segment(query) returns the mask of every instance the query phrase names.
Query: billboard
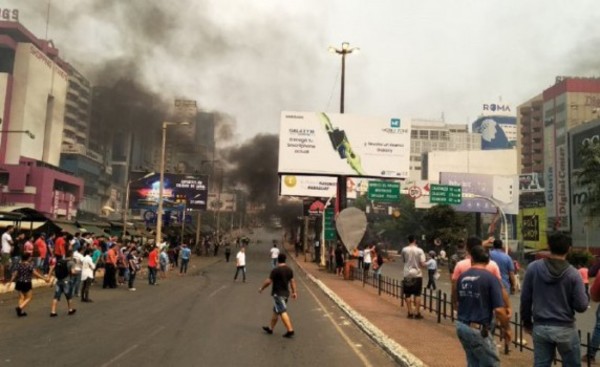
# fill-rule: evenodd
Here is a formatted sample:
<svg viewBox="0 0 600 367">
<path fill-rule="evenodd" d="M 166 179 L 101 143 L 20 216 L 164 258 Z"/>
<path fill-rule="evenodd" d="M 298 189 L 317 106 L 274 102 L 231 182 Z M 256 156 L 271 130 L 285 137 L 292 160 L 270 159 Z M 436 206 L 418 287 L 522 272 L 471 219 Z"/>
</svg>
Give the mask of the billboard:
<svg viewBox="0 0 600 367">
<path fill-rule="evenodd" d="M 543 249 L 547 248 L 547 239 L 546 230 L 547 226 L 546 209 L 545 207 L 540 207 L 536 208 L 520 209 L 517 221 L 517 237 L 519 241 L 522 241 L 525 247 L 537 249 Z"/>
<path fill-rule="evenodd" d="M 187 210 L 206 210 L 207 206 L 207 176 L 201 175 L 192 175 L 164 173 L 163 196 L 163 204 L 165 208 L 185 206 Z M 160 174 L 153 174 L 151 176 L 132 181 L 130 185 L 129 208 L 152 208 L 158 205 Z"/>
<path fill-rule="evenodd" d="M 515 148 L 510 150 L 466 151 L 434 151 L 426 153 L 427 168 L 424 164 L 425 179 L 437 181 L 441 172 L 472 173 L 494 175 L 518 175 L 517 152 Z"/>
<path fill-rule="evenodd" d="M 411 122 L 396 117 L 382 118 L 364 117 L 342 114 L 331 114 L 319 112 L 282 112 L 281 117 L 279 149 L 279 165 L 278 170 L 281 174 L 298 173 L 381 177 L 388 178 L 405 178 L 409 176 Z"/>
<path fill-rule="evenodd" d="M 236 211 L 236 195 L 233 193 L 220 192 L 222 193 L 212 193 L 208 194 L 208 209 L 214 211 L 218 210 L 221 212 L 232 212 Z"/>
<path fill-rule="evenodd" d="M 440 174 L 440 183 L 447 185 L 456 185 L 462 187 L 463 199 L 462 204 L 454 206 L 454 210 L 465 212 L 496 213 L 496 206 L 488 200 L 480 198 L 471 198 L 465 197 L 465 194 L 472 194 L 490 198 L 497 203 L 501 207 L 505 214 L 510 214 L 517 215 L 519 210 L 519 194 L 518 187 L 519 183 L 517 175 L 502 176 L 496 175 L 475 174 L 463 173 L 450 173 L 444 172 Z"/>
<path fill-rule="evenodd" d="M 517 138 L 517 122 L 516 117 L 510 116 L 482 116 L 472 123 L 472 132 L 482 134 L 482 150 L 508 149 L 512 149 L 516 146 Z"/>
<path fill-rule="evenodd" d="M 528 173 L 524 174 L 519 174 L 519 190 L 521 193 L 525 193 L 544 192 L 544 184 L 543 175 L 536 173 Z"/>
<path fill-rule="evenodd" d="M 282 175 L 280 181 L 280 195 L 287 196 L 323 197 L 332 197 L 336 196 L 337 184 L 337 177 L 321 176 L 312 176 L 290 175 Z"/>
</svg>

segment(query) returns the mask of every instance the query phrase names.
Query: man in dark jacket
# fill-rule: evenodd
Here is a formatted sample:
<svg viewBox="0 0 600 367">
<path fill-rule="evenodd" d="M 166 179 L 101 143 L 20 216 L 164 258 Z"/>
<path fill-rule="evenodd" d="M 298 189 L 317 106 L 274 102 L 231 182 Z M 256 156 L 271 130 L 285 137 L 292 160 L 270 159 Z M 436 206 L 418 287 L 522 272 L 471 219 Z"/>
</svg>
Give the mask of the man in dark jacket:
<svg viewBox="0 0 600 367">
<path fill-rule="evenodd" d="M 532 334 L 534 346 L 534 366 L 550 366 L 557 349 L 565 366 L 577 366 L 581 365 L 580 346 L 580 340 L 575 325 L 575 312 L 584 312 L 588 306 L 588 301 L 583 282 L 577 270 L 567 262 L 566 258 L 571 246 L 571 238 L 564 233 L 555 233 L 547 237 L 551 254 L 548 258 L 535 261 L 530 264 L 525 275 L 521 296 L 521 313 L 524 327 L 527 332 Z"/>
</svg>

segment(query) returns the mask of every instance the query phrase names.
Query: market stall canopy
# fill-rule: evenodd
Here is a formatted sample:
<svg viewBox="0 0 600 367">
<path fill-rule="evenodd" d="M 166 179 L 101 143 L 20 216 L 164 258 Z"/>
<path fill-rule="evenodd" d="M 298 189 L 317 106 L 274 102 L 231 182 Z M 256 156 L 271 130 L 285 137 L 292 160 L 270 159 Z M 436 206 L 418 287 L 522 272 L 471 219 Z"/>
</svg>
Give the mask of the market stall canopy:
<svg viewBox="0 0 600 367">
<path fill-rule="evenodd" d="M 73 235 L 76 233 L 83 233 L 82 229 L 77 226 L 75 222 L 69 221 L 55 220 L 53 221 L 52 221 L 56 226 L 60 228 L 60 230 L 69 234 Z"/>
</svg>

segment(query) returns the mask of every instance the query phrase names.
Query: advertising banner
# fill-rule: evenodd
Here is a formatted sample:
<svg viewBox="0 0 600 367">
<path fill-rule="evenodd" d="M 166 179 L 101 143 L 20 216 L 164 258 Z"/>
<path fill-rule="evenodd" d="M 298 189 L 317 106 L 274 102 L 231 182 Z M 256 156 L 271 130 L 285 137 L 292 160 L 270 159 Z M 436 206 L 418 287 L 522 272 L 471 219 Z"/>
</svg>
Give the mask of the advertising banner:
<svg viewBox="0 0 600 367">
<path fill-rule="evenodd" d="M 321 176 L 312 176 L 290 175 L 282 175 L 280 182 L 280 195 L 285 196 L 325 197 L 331 197 L 336 196 L 337 182 L 337 177 Z"/>
<path fill-rule="evenodd" d="M 481 198 L 468 198 L 468 194 L 472 194 L 491 199 L 498 204 L 506 214 L 510 214 L 517 215 L 519 210 L 519 193 L 517 188 L 519 184 L 517 175 L 505 176 L 463 173 L 450 173 L 444 172 L 440 174 L 440 184 L 461 186 L 463 195 L 462 205 L 453 206 L 456 211 L 467 212 L 496 213 L 497 209 L 495 205 L 489 200 Z"/>
<path fill-rule="evenodd" d="M 525 174 L 519 174 L 519 190 L 521 193 L 525 193 L 544 192 L 544 185 L 543 176 L 537 173 L 529 173 Z"/>
<path fill-rule="evenodd" d="M 549 223 L 549 229 L 554 229 L 553 227 L 556 220 L 555 182 L 555 151 L 554 128 L 554 124 L 549 120 L 544 128 L 544 171 L 545 184 L 547 216 Z"/>
<path fill-rule="evenodd" d="M 546 209 L 545 207 L 540 207 L 536 208 L 520 209 L 517 221 L 517 237 L 519 241 L 523 241 L 525 248 L 543 249 L 547 248 L 547 241 L 546 230 L 547 226 Z"/>
<path fill-rule="evenodd" d="M 310 199 L 305 199 L 303 202 L 303 216 L 320 216 L 325 210 L 326 206 L 327 198 L 312 198 Z"/>
<path fill-rule="evenodd" d="M 290 173 L 300 173 L 379 177 L 390 178 L 405 178 L 409 176 L 409 165 L 411 125 L 410 121 L 394 117 L 388 118 L 368 118 L 342 114 L 332 114 L 316 112 L 282 112 L 281 119 L 279 149 L 279 164 L 278 171 L 283 174 Z"/>
<path fill-rule="evenodd" d="M 221 212 L 231 212 L 236 211 L 236 195 L 232 193 L 220 192 L 222 193 L 210 193 L 208 196 L 208 209 L 214 211 L 218 210 Z"/>
<path fill-rule="evenodd" d="M 472 129 L 474 133 L 480 133 L 482 136 L 482 150 L 505 149 L 511 149 L 516 146 L 517 136 L 517 124 L 516 117 L 508 116 L 487 116 L 478 118 L 472 125 Z"/>
<path fill-rule="evenodd" d="M 206 210 L 207 206 L 207 176 L 199 175 L 189 175 L 164 173 L 163 196 L 163 206 L 167 209 L 170 207 L 181 207 L 185 205 L 187 210 Z M 160 174 L 155 174 L 149 177 L 137 180 L 133 180 L 130 185 L 130 193 L 129 208 L 150 208 L 158 206 L 159 186 Z"/>
</svg>

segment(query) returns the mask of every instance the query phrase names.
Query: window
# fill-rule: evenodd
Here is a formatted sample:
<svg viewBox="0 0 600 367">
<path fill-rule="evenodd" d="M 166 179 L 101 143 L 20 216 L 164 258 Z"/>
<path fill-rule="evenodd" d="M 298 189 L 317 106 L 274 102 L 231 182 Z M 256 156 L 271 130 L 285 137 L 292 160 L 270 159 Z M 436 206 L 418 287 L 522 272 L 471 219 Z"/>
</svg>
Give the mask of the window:
<svg viewBox="0 0 600 367">
<path fill-rule="evenodd" d="M 429 135 L 427 130 L 420 130 L 419 133 L 419 138 L 422 139 L 429 139 Z"/>
<path fill-rule="evenodd" d="M 440 132 L 438 131 L 430 131 L 430 139 L 432 139 L 439 140 L 440 138 Z"/>
<path fill-rule="evenodd" d="M 413 139 L 417 139 L 418 137 L 418 130 L 412 130 L 411 133 L 411 138 Z"/>
</svg>

